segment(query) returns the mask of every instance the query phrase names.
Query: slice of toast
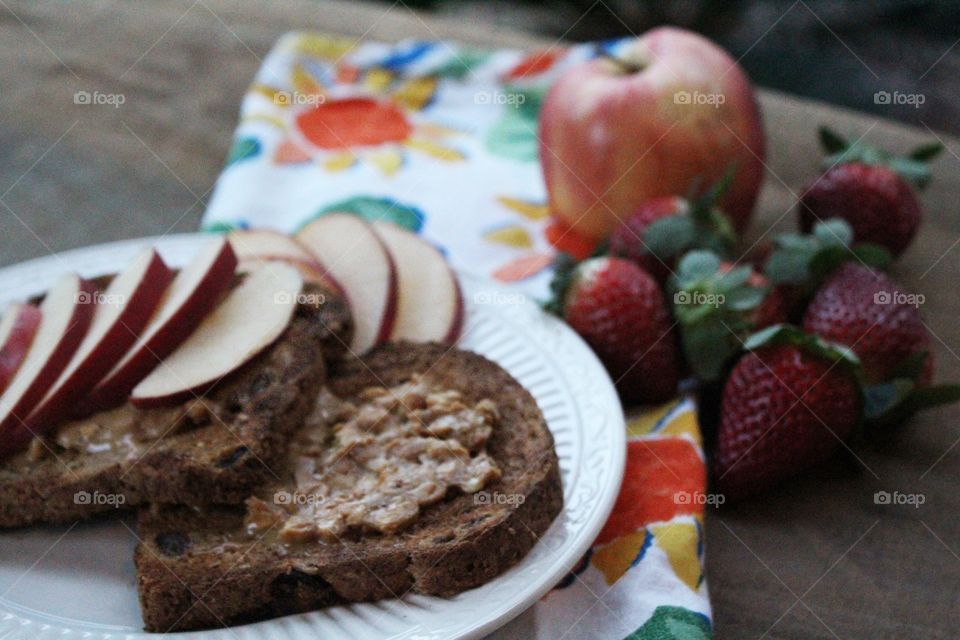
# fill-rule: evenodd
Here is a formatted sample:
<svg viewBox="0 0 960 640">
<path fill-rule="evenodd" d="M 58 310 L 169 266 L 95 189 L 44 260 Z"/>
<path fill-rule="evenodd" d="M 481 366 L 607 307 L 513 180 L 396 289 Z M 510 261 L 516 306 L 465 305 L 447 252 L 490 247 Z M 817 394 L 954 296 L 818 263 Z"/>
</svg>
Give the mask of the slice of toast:
<svg viewBox="0 0 960 640">
<path fill-rule="evenodd" d="M 319 539 L 290 543 L 271 530 L 253 534 L 246 528 L 244 507 L 189 508 L 154 505 L 141 511 L 138 526 L 141 541 L 135 553 L 140 601 L 146 628 L 151 631 L 188 630 L 223 626 L 311 610 L 335 603 L 400 597 L 409 592 L 449 596 L 485 583 L 519 561 L 531 549 L 562 508 L 562 490 L 553 439 L 532 396 L 502 368 L 478 355 L 438 345 L 394 344 L 377 349 L 362 360 L 346 360 L 336 366 L 326 385 L 339 398 L 362 404 L 370 387 L 396 387 L 416 376 L 438 388 L 458 391 L 467 405 L 492 398 L 499 413 L 484 449 L 500 469 L 500 477 L 484 485 L 482 494 L 450 490 L 440 502 L 423 507 L 413 523 L 396 532 L 354 532 L 329 542 Z M 287 484 L 271 487 L 292 487 L 290 468 Z"/>
<path fill-rule="evenodd" d="M 323 292 L 321 304 L 300 304 L 289 326 L 276 342 L 200 398 L 173 407 L 160 409 L 138 409 L 129 404 L 62 425 L 53 435 L 34 439 L 29 449 L 0 462 L 0 527 L 13 527 L 36 523 L 67 522 L 150 501 L 184 504 L 241 503 L 253 488 L 278 477 L 276 466 L 282 463 L 290 434 L 301 425 L 326 374 L 325 358 L 340 358 L 349 342 L 352 323 L 346 302 L 339 296 Z"/>
</svg>

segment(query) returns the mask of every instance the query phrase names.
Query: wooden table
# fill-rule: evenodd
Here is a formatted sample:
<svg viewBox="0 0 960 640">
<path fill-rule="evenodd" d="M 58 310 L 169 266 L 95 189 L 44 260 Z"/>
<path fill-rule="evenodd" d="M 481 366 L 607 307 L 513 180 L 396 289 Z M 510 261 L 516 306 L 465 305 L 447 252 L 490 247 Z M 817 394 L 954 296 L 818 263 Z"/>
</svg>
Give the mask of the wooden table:
<svg viewBox="0 0 960 640">
<path fill-rule="evenodd" d="M 242 93 L 274 39 L 291 28 L 308 28 L 379 40 L 444 37 L 486 45 L 550 46 L 529 36 L 428 19 L 399 4 L 322 3 L 309 0 L 264 3 L 226 0 L 67 3 L 2 0 L 0 14 L 0 263 L 6 264 L 68 248 L 124 238 L 195 229 L 228 148 Z M 858 452 L 867 469 L 834 464 L 763 498 L 707 514 L 707 564 L 718 638 L 955 638 L 960 624 L 960 503 L 956 481 L 960 467 L 960 409 L 934 410 L 915 421 L 891 444 Z M 926 298 L 923 310 L 933 336 L 940 379 L 960 380 L 960 248 L 960 162 L 958 141 L 941 136 L 951 150 L 937 164 L 934 184 L 923 196 L 928 216 L 921 235 L 896 268 L 895 276 Z M 844 131 L 902 150 L 935 134 L 765 91 L 761 100 L 770 138 L 768 173 L 754 232 L 790 227 L 795 194 L 814 174 L 819 154 L 814 137 L 814 126 L 825 121 Z M 879 490 L 924 494 L 922 507 L 876 505 L 873 496 Z M 123 94 L 126 102 L 118 107 L 74 104 L 76 91 Z"/>
</svg>

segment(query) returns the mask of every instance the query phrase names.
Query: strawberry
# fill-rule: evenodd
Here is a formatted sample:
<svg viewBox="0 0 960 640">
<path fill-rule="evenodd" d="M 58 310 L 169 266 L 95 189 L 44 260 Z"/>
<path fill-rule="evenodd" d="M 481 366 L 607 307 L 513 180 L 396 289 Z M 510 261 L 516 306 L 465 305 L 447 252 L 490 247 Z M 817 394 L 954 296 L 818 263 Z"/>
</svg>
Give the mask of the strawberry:
<svg viewBox="0 0 960 640">
<path fill-rule="evenodd" d="M 766 292 L 763 301 L 749 314 L 748 318 L 753 328 L 759 330 L 777 324 L 786 323 L 788 319 L 789 305 L 789 296 L 784 287 L 774 287 L 766 276 L 759 272 L 751 264 L 751 269 L 746 281 L 747 286 Z M 736 268 L 736 264 L 726 261 L 722 261 L 719 268 L 718 273 L 723 274 L 729 273 Z"/>
<path fill-rule="evenodd" d="M 743 340 L 753 330 L 785 321 L 785 307 L 778 291 L 769 287 L 766 279 L 749 265 L 739 266 L 722 261 L 710 251 L 690 251 L 679 261 L 676 275 L 670 279 L 674 315 L 680 326 L 681 341 L 687 362 L 699 380 L 709 382 L 717 380 L 730 360 L 739 352 Z"/>
<path fill-rule="evenodd" d="M 786 324 L 755 334 L 747 343 L 751 351 L 742 356 L 733 369 L 722 391 L 720 420 L 712 467 L 718 490 L 731 499 L 759 492 L 829 458 L 853 431 L 859 420 L 862 404 L 860 390 L 855 374 L 855 359 L 844 349 L 835 347 Z"/>
<path fill-rule="evenodd" d="M 667 400 L 676 393 L 679 374 L 678 354 L 669 312 L 657 282 L 647 272 L 628 260 L 610 257 L 597 257 L 575 265 L 567 258 L 559 258 L 554 279 L 551 285 L 555 297 L 546 307 L 562 317 L 594 350 L 614 380 L 624 402 L 653 402 Z"/>
<path fill-rule="evenodd" d="M 886 268 L 892 260 L 890 253 L 884 248 L 871 243 L 854 243 L 853 230 L 847 222 L 839 217 L 822 222 L 817 222 L 811 234 L 785 233 L 777 236 L 763 266 L 763 274 L 780 293 L 788 317 L 791 321 L 800 316 L 807 301 L 826 278 L 835 270 L 846 262 L 855 262 L 882 269 Z"/>
<path fill-rule="evenodd" d="M 801 230 L 809 232 L 817 221 L 837 217 L 845 219 L 851 226 L 857 241 L 874 243 L 886 248 L 895 256 L 899 256 L 907 247 L 918 229 L 921 218 L 921 208 L 912 186 L 922 187 L 930 180 L 929 170 L 924 163 L 937 155 L 942 149 L 942 144 L 924 145 L 907 157 L 895 157 L 881 150 L 856 144 L 852 145 L 836 134 L 824 128 L 820 130 L 823 145 L 831 155 L 827 160 L 828 169 L 803 192 L 799 208 L 799 222 Z"/>
<path fill-rule="evenodd" d="M 897 369 L 911 357 L 925 354 L 921 383 L 929 383 L 932 374 L 933 358 L 929 352 L 930 339 L 917 305 L 922 298 L 907 292 L 884 273 L 870 269 L 857 263 L 850 262 L 841 266 L 818 290 L 806 309 L 803 322 L 804 330 L 819 335 L 828 340 L 849 346 L 861 360 L 865 380 L 872 383 L 889 380 Z"/>
<path fill-rule="evenodd" d="M 609 251 L 612 255 L 630 259 L 643 268 L 659 282 L 665 281 L 671 273 L 672 263 L 665 262 L 649 251 L 644 241 L 645 234 L 650 225 L 664 218 L 680 215 L 686 216 L 690 207 L 687 200 L 678 196 L 663 196 L 646 201 L 613 231 L 610 238 Z"/>
<path fill-rule="evenodd" d="M 644 203 L 621 223 L 612 233 L 609 242 L 609 254 L 632 260 L 647 271 L 660 283 L 665 282 L 673 270 L 675 262 L 686 251 L 696 248 L 708 249 L 723 255 L 729 254 L 736 241 L 735 232 L 727 216 L 716 207 L 715 203 L 728 188 L 734 173 L 729 171 L 726 176 L 700 197 L 692 201 L 679 196 L 663 196 L 651 199 Z"/>
</svg>

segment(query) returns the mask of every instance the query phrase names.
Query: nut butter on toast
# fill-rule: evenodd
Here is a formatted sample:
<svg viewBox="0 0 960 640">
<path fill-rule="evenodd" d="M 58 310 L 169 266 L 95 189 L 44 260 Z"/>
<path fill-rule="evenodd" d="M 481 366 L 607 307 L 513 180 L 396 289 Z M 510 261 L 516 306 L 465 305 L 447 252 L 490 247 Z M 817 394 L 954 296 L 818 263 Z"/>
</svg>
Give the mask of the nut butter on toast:
<svg viewBox="0 0 960 640">
<path fill-rule="evenodd" d="M 302 423 L 326 375 L 325 360 L 340 358 L 349 342 L 353 322 L 344 298 L 323 290 L 322 304 L 300 303 L 290 324 L 276 341 L 240 369 L 227 376 L 202 397 L 171 407 L 144 410 L 128 404 L 67 423 L 42 439 L 36 437 L 27 450 L 0 461 L 0 527 L 14 527 L 37 523 L 67 522 L 148 502 L 192 505 L 242 502 L 252 489 L 277 477 L 275 467 L 283 460 L 289 437 Z"/>
<path fill-rule="evenodd" d="M 337 603 L 400 597 L 408 592 L 447 596 L 484 584 L 523 558 L 561 510 L 563 501 L 558 463 L 551 434 L 533 397 L 503 369 L 480 355 L 439 345 L 401 343 L 379 347 L 362 359 L 345 359 L 333 365 L 331 374 L 303 428 L 294 436 L 281 479 L 257 489 L 244 506 L 219 506 L 199 509 L 158 504 L 141 510 L 138 526 L 141 541 L 135 553 L 141 607 L 147 630 L 162 631 L 212 628 L 302 612 Z"/>
</svg>

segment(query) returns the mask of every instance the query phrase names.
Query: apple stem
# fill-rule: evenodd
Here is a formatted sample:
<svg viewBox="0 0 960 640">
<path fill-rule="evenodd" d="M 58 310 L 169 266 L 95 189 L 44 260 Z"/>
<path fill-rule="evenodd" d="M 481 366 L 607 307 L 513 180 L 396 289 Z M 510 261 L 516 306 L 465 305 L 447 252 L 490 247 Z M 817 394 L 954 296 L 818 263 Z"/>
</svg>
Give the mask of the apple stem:
<svg viewBox="0 0 960 640">
<path fill-rule="evenodd" d="M 624 73 L 631 74 L 641 72 L 645 67 L 645 65 L 632 62 L 617 57 L 607 52 L 602 52 L 599 57 L 607 60 L 611 62 L 616 66 Z"/>
</svg>

